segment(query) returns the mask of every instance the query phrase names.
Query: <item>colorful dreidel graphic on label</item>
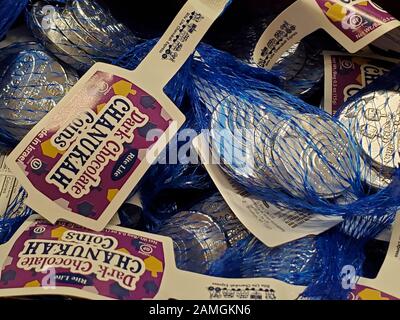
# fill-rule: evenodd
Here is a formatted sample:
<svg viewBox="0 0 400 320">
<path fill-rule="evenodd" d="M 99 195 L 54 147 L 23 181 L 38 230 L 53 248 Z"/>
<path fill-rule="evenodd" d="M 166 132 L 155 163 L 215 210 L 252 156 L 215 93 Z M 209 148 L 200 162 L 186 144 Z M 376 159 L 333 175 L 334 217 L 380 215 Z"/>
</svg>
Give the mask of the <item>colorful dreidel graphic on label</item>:
<svg viewBox="0 0 400 320">
<path fill-rule="evenodd" d="M 382 292 L 380 292 L 380 291 L 368 288 L 365 289 L 358 293 L 358 295 L 361 299 L 362 300 L 389 300 L 391 299 L 382 296 Z"/>
<path fill-rule="evenodd" d="M 34 280 L 34 281 L 27 282 L 25 285 L 25 287 L 29 287 L 31 288 L 36 287 L 40 287 L 41 285 L 41 284 L 38 280 Z"/>
<path fill-rule="evenodd" d="M 41 144 L 41 146 L 42 154 L 47 157 L 49 157 L 53 159 L 57 157 L 57 155 L 63 154 L 65 152 L 63 151 L 58 149 L 51 143 L 50 139 L 45 141 Z"/>
<path fill-rule="evenodd" d="M 152 256 L 149 257 L 144 260 L 144 261 L 146 268 L 147 271 L 150 271 L 153 278 L 157 278 L 159 273 L 162 273 L 164 270 L 162 261 L 161 261 L 156 258 Z"/>
<path fill-rule="evenodd" d="M 61 226 L 56 228 L 51 231 L 51 237 L 60 240 L 65 232 L 69 230 L 64 227 Z"/>
<path fill-rule="evenodd" d="M 1 273 L 0 282 L 1 282 L 5 285 L 7 285 L 9 281 L 15 280 L 16 276 L 16 271 L 12 270 L 7 270 L 9 271 L 3 272 Z"/>
<path fill-rule="evenodd" d="M 121 80 L 114 84 L 113 85 L 112 87 L 115 94 L 127 97 L 129 94 L 136 95 L 137 91 L 132 88 L 132 84 L 131 83 L 127 81 Z"/>
<path fill-rule="evenodd" d="M 347 15 L 347 9 L 339 3 L 335 3 L 327 2 L 326 1 L 325 6 L 328 10 L 327 10 L 326 14 L 329 19 L 334 22 L 340 22 L 344 20 L 344 19 Z"/>
</svg>

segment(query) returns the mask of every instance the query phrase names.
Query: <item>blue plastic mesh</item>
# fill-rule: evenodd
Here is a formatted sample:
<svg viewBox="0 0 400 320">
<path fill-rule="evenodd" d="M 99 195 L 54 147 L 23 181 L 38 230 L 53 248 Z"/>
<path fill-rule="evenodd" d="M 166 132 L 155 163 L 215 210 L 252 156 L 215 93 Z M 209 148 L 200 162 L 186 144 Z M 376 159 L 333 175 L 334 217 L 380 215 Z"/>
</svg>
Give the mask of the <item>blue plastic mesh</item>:
<svg viewBox="0 0 400 320">
<path fill-rule="evenodd" d="M 207 46 L 199 49 L 200 54 L 192 64 L 193 81 L 189 93 L 200 125 L 205 129 L 210 129 L 209 140 L 210 148 L 219 159 L 221 168 L 234 180 L 245 188 L 249 193 L 274 204 L 296 210 L 307 210 L 325 215 L 355 216 L 362 215 L 382 216 L 399 205 L 397 179 L 395 174 L 390 185 L 377 192 L 372 192 L 371 188 L 366 188 L 364 178 L 370 167 L 365 165 L 364 157 L 365 151 L 361 149 L 356 137 L 339 120 L 285 92 L 270 82 L 248 77 L 237 77 L 234 72 L 215 64 L 216 59 L 208 59 L 217 56 L 222 61 L 227 61 L 223 65 L 232 65 L 233 58 Z"/>
<path fill-rule="evenodd" d="M 269 248 L 251 236 L 235 218 L 220 196 L 210 197 L 185 211 L 176 200 L 189 190 L 199 191 L 204 196 L 213 185 L 202 166 L 189 164 L 157 164 L 150 169 L 142 185 L 145 214 L 154 223 L 147 228 L 174 238 L 177 265 L 183 269 L 223 277 L 271 277 L 291 283 L 309 286 L 303 297 L 315 299 L 347 299 L 348 290 L 342 286 L 344 266 L 351 265 L 361 275 L 365 244 L 393 221 L 400 199 L 398 146 L 400 67 L 350 99 L 334 118 L 294 97 L 282 89 L 298 94 L 317 81 L 299 77 L 305 69 L 294 77 L 289 77 L 288 68 L 296 69 L 301 63 L 289 59 L 281 60 L 273 73 L 254 67 L 202 43 L 195 54 L 165 88 L 166 94 L 186 113 L 188 120 L 184 128 L 210 129 L 210 148 L 221 160 L 220 166 L 231 178 L 255 196 L 282 207 L 344 217 L 344 222 L 334 229 L 318 236 L 303 238 L 275 248 Z M 14 145 L 55 104 L 76 81 L 78 76 L 74 69 L 84 72 L 96 61 L 104 61 L 133 70 L 154 46 L 158 39 L 143 42 L 96 3 L 88 0 L 35 2 L 27 11 L 27 23 L 40 43 L 21 44 L 0 50 L 0 145 Z M 0 243 L 5 242 L 32 211 L 22 204 L 26 194 L 22 189 L 0 222 Z M 0 36 L 5 33 L 27 1 L 13 1 L 0 9 Z M 148 209 L 158 195 L 171 196 L 173 190 L 177 196 L 156 212 Z M 178 145 L 162 154 L 159 161 L 163 161 L 182 146 Z M 320 61 L 320 56 L 306 55 L 311 61 Z M 58 85 L 48 87 L 56 78 Z M 33 65 L 45 66 L 45 72 Z M 184 101 L 189 98 L 193 108 Z M 4 19 L 4 7 L 8 16 Z M 232 220 L 224 221 L 227 215 Z"/>
<path fill-rule="evenodd" d="M 343 224 L 318 236 L 310 236 L 272 248 L 266 246 L 258 240 L 251 236 L 241 241 L 235 246 L 228 249 L 220 259 L 212 264 L 209 270 L 209 274 L 220 277 L 237 278 L 245 277 L 250 278 L 260 277 L 277 279 L 291 284 L 308 286 L 302 297 L 309 299 L 324 299 L 347 300 L 350 291 L 358 276 L 363 275 L 363 263 L 365 259 L 364 249 L 369 237 L 363 237 L 357 239 L 344 233 L 342 229 L 348 222 L 344 221 Z M 368 235 L 372 238 L 392 222 L 387 220 L 387 224 L 375 223 L 375 232 Z M 347 278 L 345 273 L 348 269 L 354 271 L 354 278 Z"/>
<path fill-rule="evenodd" d="M 310 299 L 335 300 L 347 300 L 351 288 L 350 284 L 355 284 L 356 278 L 351 279 L 346 279 L 346 274 L 343 272 L 348 268 L 354 272 L 354 276 L 359 276 L 362 272 L 362 265 L 365 258 L 363 249 L 366 243 L 366 239 L 355 240 L 353 237 L 349 237 L 338 231 L 334 230 L 318 238 L 317 243 L 317 259 L 322 267 L 319 271 L 317 276 L 304 292 L 303 296 Z M 348 280 L 353 281 L 349 283 Z"/>
<path fill-rule="evenodd" d="M 307 286 L 317 279 L 322 267 L 317 255 L 317 237 L 311 236 L 272 248 L 266 246 L 254 237 L 250 237 L 238 243 L 237 246 L 230 248 L 220 260 L 214 263 L 210 269 L 209 273 L 214 276 L 240 278 L 272 278 L 296 285 L 302 285 Z"/>
<path fill-rule="evenodd" d="M 27 5 L 29 0 L 3 0 L 0 7 L 0 41 L 4 37 L 12 25 Z"/>
<path fill-rule="evenodd" d="M 14 233 L 18 228 L 25 220 L 28 217 L 32 214 L 32 210 L 25 206 L 23 202 L 27 195 L 27 193 L 21 188 L 17 195 L 4 214 L 0 219 L 0 244 L 7 242 Z"/>
<path fill-rule="evenodd" d="M 192 144 L 193 134 L 197 132 L 193 113 L 190 109 L 185 112 L 186 117 L 186 121 L 183 127 L 181 128 L 158 158 L 156 162 L 148 171 L 142 180 L 140 188 L 144 212 L 144 216 L 147 221 L 149 230 L 157 229 L 164 220 L 181 210 L 188 209 L 197 199 L 206 197 L 213 185 L 212 181 L 205 169 L 201 166 L 200 162 Z"/>
</svg>

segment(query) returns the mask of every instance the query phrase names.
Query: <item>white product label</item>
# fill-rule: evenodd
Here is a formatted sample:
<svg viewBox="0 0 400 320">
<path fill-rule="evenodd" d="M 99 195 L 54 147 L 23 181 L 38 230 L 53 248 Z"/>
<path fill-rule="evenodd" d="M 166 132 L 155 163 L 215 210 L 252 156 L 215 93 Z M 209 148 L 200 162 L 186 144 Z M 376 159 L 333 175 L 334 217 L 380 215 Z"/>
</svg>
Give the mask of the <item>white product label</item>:
<svg viewBox="0 0 400 320">
<path fill-rule="evenodd" d="M 277 17 L 268 27 L 263 34 L 256 45 L 253 58 L 256 64 L 262 67 L 269 69 L 275 64 L 279 57 L 293 45 L 298 42 L 306 36 L 321 28 L 328 32 L 331 36 L 347 50 L 351 53 L 355 53 L 382 36 L 395 28 L 400 26 L 400 22 L 370 0 L 298 0 Z"/>
<path fill-rule="evenodd" d="M 291 285 L 271 278 L 247 279 L 228 279 L 211 277 L 176 269 L 172 240 L 169 238 L 119 227 L 109 226 L 99 233 L 62 221 L 54 225 L 33 215 L 22 225 L 9 242 L 0 247 L 0 297 L 52 294 L 90 299 L 113 299 L 134 300 L 147 299 L 233 300 L 296 300 L 306 287 Z"/>
<path fill-rule="evenodd" d="M 0 219 L 3 217 L 7 209 L 12 202 L 15 198 L 18 193 L 20 186 L 16 178 L 15 178 L 7 167 L 5 163 L 6 157 L 7 159 L 8 154 L 2 151 L 0 154 Z"/>
<path fill-rule="evenodd" d="M 328 113 L 333 114 L 351 97 L 380 77 L 390 71 L 400 60 L 392 59 L 375 55 L 367 54 L 353 55 L 337 52 L 324 52 L 325 70 L 325 81 L 324 108 Z"/>
<path fill-rule="evenodd" d="M 281 281 L 269 278 L 249 279 L 229 279 L 210 277 L 183 271 L 179 271 L 178 275 L 180 284 L 187 283 L 191 283 L 190 287 L 186 285 L 181 285 L 175 288 L 171 287 L 170 296 L 175 299 L 208 300 L 296 300 L 304 291 L 307 287 L 291 285 Z"/>
</svg>

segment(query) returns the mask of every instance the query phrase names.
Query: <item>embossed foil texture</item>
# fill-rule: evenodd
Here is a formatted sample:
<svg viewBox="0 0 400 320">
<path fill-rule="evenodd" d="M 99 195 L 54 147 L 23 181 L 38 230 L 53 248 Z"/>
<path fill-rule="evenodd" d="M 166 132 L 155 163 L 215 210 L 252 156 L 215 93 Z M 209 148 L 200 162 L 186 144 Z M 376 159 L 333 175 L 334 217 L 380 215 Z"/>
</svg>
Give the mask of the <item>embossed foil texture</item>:
<svg viewBox="0 0 400 320">
<path fill-rule="evenodd" d="M 40 1 L 34 3 L 27 14 L 27 19 L 28 25 L 35 37 L 50 51 L 62 61 L 79 71 L 85 71 L 91 67 L 94 63 L 99 61 L 108 62 L 121 55 L 134 46 L 140 41 L 127 27 L 117 21 L 108 10 L 100 6 L 96 1 L 86 0 L 69 0 L 63 5 L 50 2 Z"/>
<path fill-rule="evenodd" d="M 361 178 L 367 189 L 374 190 L 383 190 L 391 184 L 398 171 L 400 160 L 400 126 L 400 84 L 399 80 L 400 68 L 398 67 L 389 73 L 381 77 L 351 98 L 345 103 L 337 113 L 336 117 L 346 126 L 353 136 L 357 146 L 362 155 L 360 162 L 362 170 Z"/>
<path fill-rule="evenodd" d="M 52 109 L 78 80 L 78 76 L 75 71 L 61 64 L 39 44 L 34 42 L 27 43 L 17 43 L 8 47 L 1 49 L 0 54 L 1 75 L 0 82 L 0 118 L 1 128 L 11 135 L 16 142 L 22 139 L 31 128 L 43 118 L 46 113 Z"/>
<path fill-rule="evenodd" d="M 167 236 L 172 238 L 174 243 L 175 257 L 178 268 L 188 271 L 207 274 L 211 265 L 216 261 L 225 253 L 227 249 L 235 245 L 241 240 L 247 237 L 249 233 L 246 229 L 235 216 L 223 199 L 219 194 L 215 194 L 193 206 L 189 211 L 180 212 L 165 221 L 157 233 Z"/>
</svg>

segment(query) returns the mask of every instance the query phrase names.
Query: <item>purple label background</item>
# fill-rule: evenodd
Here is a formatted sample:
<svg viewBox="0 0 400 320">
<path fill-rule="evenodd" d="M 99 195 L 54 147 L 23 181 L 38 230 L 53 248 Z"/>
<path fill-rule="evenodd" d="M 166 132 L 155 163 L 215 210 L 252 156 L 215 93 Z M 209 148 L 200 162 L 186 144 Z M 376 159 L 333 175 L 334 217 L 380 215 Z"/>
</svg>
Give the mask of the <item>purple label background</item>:
<svg viewBox="0 0 400 320">
<path fill-rule="evenodd" d="M 361 67 L 366 64 L 368 64 L 389 70 L 396 65 L 392 62 L 369 58 L 345 56 L 337 55 L 339 56 L 331 56 L 332 74 L 332 83 L 327 85 L 332 85 L 332 114 L 335 114 L 338 109 L 342 106 L 345 101 L 345 88 L 350 85 L 363 85 L 361 77 L 362 77 Z"/>
<path fill-rule="evenodd" d="M 18 255 L 24 248 L 25 241 L 33 238 L 41 240 L 58 240 L 58 237 L 52 237 L 52 232 L 58 228 L 63 227 L 69 230 L 113 237 L 118 240 L 118 246 L 116 250 L 121 249 L 127 250 L 130 254 L 143 260 L 150 257 L 157 259 L 162 265 L 162 270 L 165 270 L 165 264 L 163 246 L 161 242 L 134 235 L 107 229 L 101 232 L 94 232 L 67 222 L 62 222 L 52 225 L 43 220 L 40 220 L 30 226 L 19 238 L 14 245 L 6 260 L 9 264 L 5 266 L 1 274 L 0 285 L 0 289 L 14 289 L 27 287 L 25 295 L 29 295 L 29 287 L 34 283 L 42 283 L 42 279 L 46 277 L 47 273 L 38 273 L 33 270 L 24 270 L 17 267 Z M 145 273 L 141 275 L 140 279 L 136 284 L 136 291 L 130 291 L 120 286 L 117 282 L 112 280 L 104 281 L 99 280 L 94 274 L 90 275 L 82 275 L 75 273 L 71 273 L 68 269 L 60 268 L 55 269 L 57 275 L 65 275 L 76 276 L 86 279 L 89 285 L 78 284 L 74 283 L 65 283 L 56 279 L 56 288 L 64 287 L 75 288 L 111 298 L 123 300 L 137 300 L 154 298 L 158 292 L 163 278 L 163 271 L 157 270 L 157 277 L 153 277 L 151 271 L 146 268 Z M 140 249 L 141 246 L 149 247 L 149 243 L 153 247 L 152 252 L 148 254 L 144 254 Z M 42 227 L 46 230 L 40 234 L 35 234 L 34 229 L 38 227 Z"/>
<path fill-rule="evenodd" d="M 100 176 L 101 180 L 99 187 L 95 188 L 91 188 L 91 192 L 79 199 L 76 199 L 67 194 L 61 193 L 55 185 L 48 184 L 45 179 L 46 176 L 62 156 L 60 153 L 54 158 L 45 155 L 40 146 L 51 138 L 57 131 L 60 127 L 52 128 L 43 138 L 38 134 L 36 138 L 36 148 L 26 159 L 24 163 L 20 163 L 32 185 L 38 190 L 67 210 L 92 219 L 97 220 L 102 214 L 109 204 L 110 200 L 108 196 L 110 190 L 119 190 L 126 182 L 138 166 L 146 153 L 156 141 L 146 141 L 145 134 L 147 129 L 159 129 L 164 133 L 170 125 L 172 120 L 159 103 L 141 89 L 125 79 L 102 72 L 98 72 L 90 79 L 97 84 L 102 81 L 108 85 L 111 89 L 105 94 L 93 94 L 93 85 L 87 85 L 80 93 L 75 95 L 71 104 L 82 106 L 82 109 L 89 108 L 96 112 L 98 106 L 107 103 L 115 95 L 113 85 L 121 82 L 132 84 L 132 92 L 136 91 L 135 95 L 131 93 L 126 96 L 142 113 L 148 115 L 149 119 L 149 123 L 143 128 L 138 128 L 134 130 L 135 137 L 133 141 L 130 145 L 125 144 L 123 155 L 130 150 L 136 150 L 140 153 L 133 166 L 125 177 L 117 181 L 111 181 L 111 175 L 116 161 L 110 161 L 103 171 Z M 38 170 L 31 169 L 30 162 L 35 158 L 41 159 L 42 167 Z M 84 104 L 85 97 L 91 97 L 91 105 Z M 34 137 L 31 141 L 35 141 Z"/>
<path fill-rule="evenodd" d="M 372 288 L 360 285 L 356 285 L 356 289 L 350 294 L 349 300 L 400 300 L 400 299 Z"/>
<path fill-rule="evenodd" d="M 391 21 L 396 19 L 388 13 L 380 10 L 372 5 L 367 1 L 353 5 L 347 5 L 338 0 L 315 0 L 331 22 L 350 39 L 354 42 L 356 42 L 384 24 Z M 356 27 L 354 28 L 344 28 L 343 24 L 349 26 L 351 25 Z"/>
</svg>

